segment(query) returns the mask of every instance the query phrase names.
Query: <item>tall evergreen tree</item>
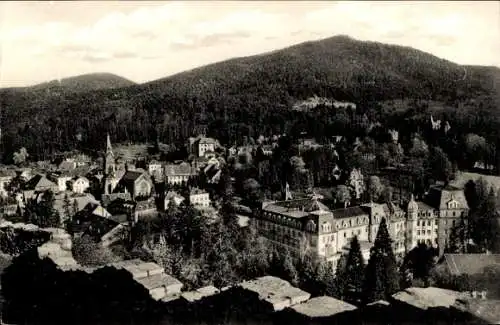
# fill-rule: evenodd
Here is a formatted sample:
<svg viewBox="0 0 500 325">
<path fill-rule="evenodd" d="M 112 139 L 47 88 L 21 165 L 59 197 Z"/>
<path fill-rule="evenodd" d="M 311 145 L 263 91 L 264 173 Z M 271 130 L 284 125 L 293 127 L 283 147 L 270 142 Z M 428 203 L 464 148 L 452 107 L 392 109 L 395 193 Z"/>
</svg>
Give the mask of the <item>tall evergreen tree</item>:
<svg viewBox="0 0 500 325">
<path fill-rule="evenodd" d="M 350 250 L 348 254 L 345 269 L 346 286 L 344 294 L 348 302 L 357 303 L 361 300 L 362 295 L 363 283 L 364 279 L 365 267 L 364 260 L 362 255 L 360 245 L 356 235 L 352 240 Z"/>
<path fill-rule="evenodd" d="M 480 203 L 476 212 L 472 214 L 471 222 L 472 222 L 471 226 L 472 238 L 475 244 L 483 251 L 491 248 L 494 242 L 494 232 L 497 224 L 496 197 L 492 187 L 485 199 Z"/>
<path fill-rule="evenodd" d="M 371 302 L 379 300 L 386 300 L 399 289 L 399 284 L 397 266 L 395 256 L 392 247 L 392 241 L 388 232 L 387 226 L 385 218 L 383 218 L 380 224 L 378 232 L 373 246 L 370 253 L 370 258 L 366 270 L 363 288 L 363 297 L 365 302 Z"/>
</svg>

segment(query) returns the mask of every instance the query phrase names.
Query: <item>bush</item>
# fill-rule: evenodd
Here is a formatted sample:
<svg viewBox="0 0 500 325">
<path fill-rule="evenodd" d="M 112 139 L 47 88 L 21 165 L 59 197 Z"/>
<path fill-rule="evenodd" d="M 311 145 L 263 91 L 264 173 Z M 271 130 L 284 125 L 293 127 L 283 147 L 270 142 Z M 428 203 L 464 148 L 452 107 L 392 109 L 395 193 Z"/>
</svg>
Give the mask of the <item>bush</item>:
<svg viewBox="0 0 500 325">
<path fill-rule="evenodd" d="M 78 263 L 83 266 L 103 266 L 120 260 L 109 248 L 104 247 L 99 244 L 94 242 L 90 237 L 85 236 L 80 238 L 75 238 L 73 241 L 72 250 L 73 256 Z"/>
</svg>

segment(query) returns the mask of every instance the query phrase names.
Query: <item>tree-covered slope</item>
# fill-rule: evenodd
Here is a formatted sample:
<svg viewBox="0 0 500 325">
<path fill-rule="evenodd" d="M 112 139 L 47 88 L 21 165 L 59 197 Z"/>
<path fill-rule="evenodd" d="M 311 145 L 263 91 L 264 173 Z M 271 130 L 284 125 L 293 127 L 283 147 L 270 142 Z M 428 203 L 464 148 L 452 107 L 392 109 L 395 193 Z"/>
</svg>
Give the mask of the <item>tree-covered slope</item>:
<svg viewBox="0 0 500 325">
<path fill-rule="evenodd" d="M 327 39 L 304 43 L 262 55 L 234 59 L 209 65 L 144 84 L 107 87 L 101 85 L 121 84 L 96 81 L 94 77 L 87 83 L 87 76 L 80 76 L 61 83 L 72 89 L 88 89 L 93 91 L 47 91 L 47 84 L 34 87 L 0 90 L 0 103 L 2 111 L 2 126 L 4 137 L 4 154 L 10 155 L 22 145 L 35 155 L 42 155 L 74 147 L 95 147 L 102 139 L 103 130 L 108 130 L 115 141 L 152 141 L 158 137 L 165 142 L 180 140 L 201 129 L 208 128 L 208 132 L 226 142 L 242 136 L 284 131 L 292 127 L 296 118 L 290 110 L 295 102 L 315 95 L 354 102 L 359 104 L 392 99 L 406 99 L 423 98 L 452 103 L 480 97 L 492 102 L 500 97 L 496 81 L 500 79 L 500 69 L 492 67 L 461 66 L 412 48 L 356 40 L 345 36 L 338 36 Z"/>
</svg>

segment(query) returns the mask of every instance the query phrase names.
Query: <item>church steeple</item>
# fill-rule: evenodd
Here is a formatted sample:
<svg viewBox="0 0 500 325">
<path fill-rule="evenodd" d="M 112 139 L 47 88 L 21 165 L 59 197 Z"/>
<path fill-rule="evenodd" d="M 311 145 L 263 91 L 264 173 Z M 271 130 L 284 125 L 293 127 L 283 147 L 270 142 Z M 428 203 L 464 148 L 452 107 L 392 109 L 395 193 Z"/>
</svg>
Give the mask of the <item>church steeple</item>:
<svg viewBox="0 0 500 325">
<path fill-rule="evenodd" d="M 113 155 L 111 143 L 110 137 L 108 132 L 107 134 L 107 138 L 106 149 L 106 155 L 110 154 Z"/>
<path fill-rule="evenodd" d="M 109 176 L 115 173 L 115 159 L 111 144 L 109 133 L 107 135 L 106 143 L 105 164 L 105 168 L 104 172 L 106 176 Z"/>
</svg>

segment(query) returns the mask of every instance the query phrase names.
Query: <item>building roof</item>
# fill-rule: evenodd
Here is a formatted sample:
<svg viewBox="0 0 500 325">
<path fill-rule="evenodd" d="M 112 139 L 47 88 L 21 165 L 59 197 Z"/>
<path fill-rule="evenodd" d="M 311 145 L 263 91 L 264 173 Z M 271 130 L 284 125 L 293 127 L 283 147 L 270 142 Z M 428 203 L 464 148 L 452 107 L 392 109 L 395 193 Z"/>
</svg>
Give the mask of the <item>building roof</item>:
<svg viewBox="0 0 500 325">
<path fill-rule="evenodd" d="M 263 209 L 267 211 L 280 214 L 289 216 L 295 218 L 301 218 L 308 215 L 312 212 L 321 211 L 331 211 L 325 205 L 317 200 L 308 198 L 306 199 L 299 199 L 286 201 L 282 201 L 268 204 Z"/>
<path fill-rule="evenodd" d="M 145 173 L 141 172 L 135 171 L 126 171 L 124 175 L 122 176 L 121 180 L 125 181 L 126 182 L 134 182 Z"/>
<path fill-rule="evenodd" d="M 298 304 L 291 307 L 294 311 L 300 314 L 310 318 L 330 317 L 343 312 L 356 310 L 357 307 L 343 301 L 327 296 L 322 296 L 313 298 L 304 303 Z"/>
<path fill-rule="evenodd" d="M 76 163 L 75 161 L 71 161 L 65 160 L 60 163 L 57 168 L 60 170 L 68 171 L 72 170 L 76 168 Z"/>
<path fill-rule="evenodd" d="M 424 288 L 410 287 L 391 296 L 396 300 L 410 305 L 417 308 L 424 310 L 431 308 L 439 307 L 448 308 L 454 304 L 457 299 L 463 296 L 463 294 L 459 292 L 440 288 L 432 287 Z"/>
<path fill-rule="evenodd" d="M 255 293 L 259 296 L 259 299 L 269 303 L 273 306 L 275 310 L 279 310 L 289 306 L 289 305 L 306 301 L 310 298 L 310 294 L 298 288 L 294 287 L 288 282 L 279 278 L 271 276 L 265 276 L 256 279 L 240 283 L 239 286 L 244 289 Z M 283 302 L 287 302 L 287 306 L 283 306 Z"/>
<path fill-rule="evenodd" d="M 39 174 L 37 174 L 28 181 L 25 185 L 25 189 L 28 190 L 35 190 L 38 188 L 47 188 L 52 187 L 54 188 L 58 186 L 44 176 Z"/>
<path fill-rule="evenodd" d="M 112 215 L 108 218 L 111 220 L 116 223 L 120 224 L 128 222 L 128 216 L 125 214 L 115 214 L 117 215 Z"/>
<path fill-rule="evenodd" d="M 454 186 L 448 185 L 446 186 L 434 186 L 430 188 L 429 192 L 424 201 L 428 204 L 436 209 L 442 210 L 447 208 L 447 203 L 453 199 L 457 201 L 463 208 L 468 208 L 468 206 L 463 190 Z"/>
<path fill-rule="evenodd" d="M 0 169 L 0 177 L 9 177 L 13 178 L 16 177 L 17 174 L 15 170 L 14 169 L 10 169 L 4 168 L 6 169 Z"/>
<path fill-rule="evenodd" d="M 197 195 L 204 194 L 208 194 L 208 192 L 204 190 L 197 188 L 192 188 L 190 191 L 190 195 Z"/>
<path fill-rule="evenodd" d="M 436 209 L 422 201 L 416 201 L 417 205 L 419 211 L 423 211 L 434 210 Z"/>
<path fill-rule="evenodd" d="M 193 173 L 192 167 L 189 163 L 183 162 L 184 163 L 176 164 L 170 164 L 165 166 L 165 175 L 169 176 L 186 175 L 192 175 Z"/>
<path fill-rule="evenodd" d="M 452 307 L 464 312 L 468 313 L 490 324 L 500 324 L 500 300 L 480 299 L 459 299 Z"/>
<path fill-rule="evenodd" d="M 168 191 L 166 195 L 165 194 L 165 199 L 168 200 L 172 198 L 178 198 L 184 200 L 184 197 L 177 193 L 178 192 L 172 191 Z"/>
<path fill-rule="evenodd" d="M 332 212 L 335 219 L 340 219 L 353 217 L 363 215 L 367 215 L 367 211 L 366 213 L 360 206 L 353 206 L 355 207 L 350 207 L 346 208 L 333 210 Z"/>
<path fill-rule="evenodd" d="M 202 144 L 214 144 L 214 145 L 216 144 L 216 140 L 212 138 L 207 137 L 203 137 L 199 139 L 199 143 Z"/>
<path fill-rule="evenodd" d="M 103 207 L 99 205 L 100 206 L 95 207 L 95 209 L 93 209 L 92 214 L 105 218 L 110 218 L 111 216 L 111 214 Z"/>
<path fill-rule="evenodd" d="M 483 269 L 489 266 L 500 266 L 500 254 L 444 254 L 444 262 L 451 274 L 454 275 L 466 274 L 471 275 L 478 274 L 482 273 Z"/>
</svg>

